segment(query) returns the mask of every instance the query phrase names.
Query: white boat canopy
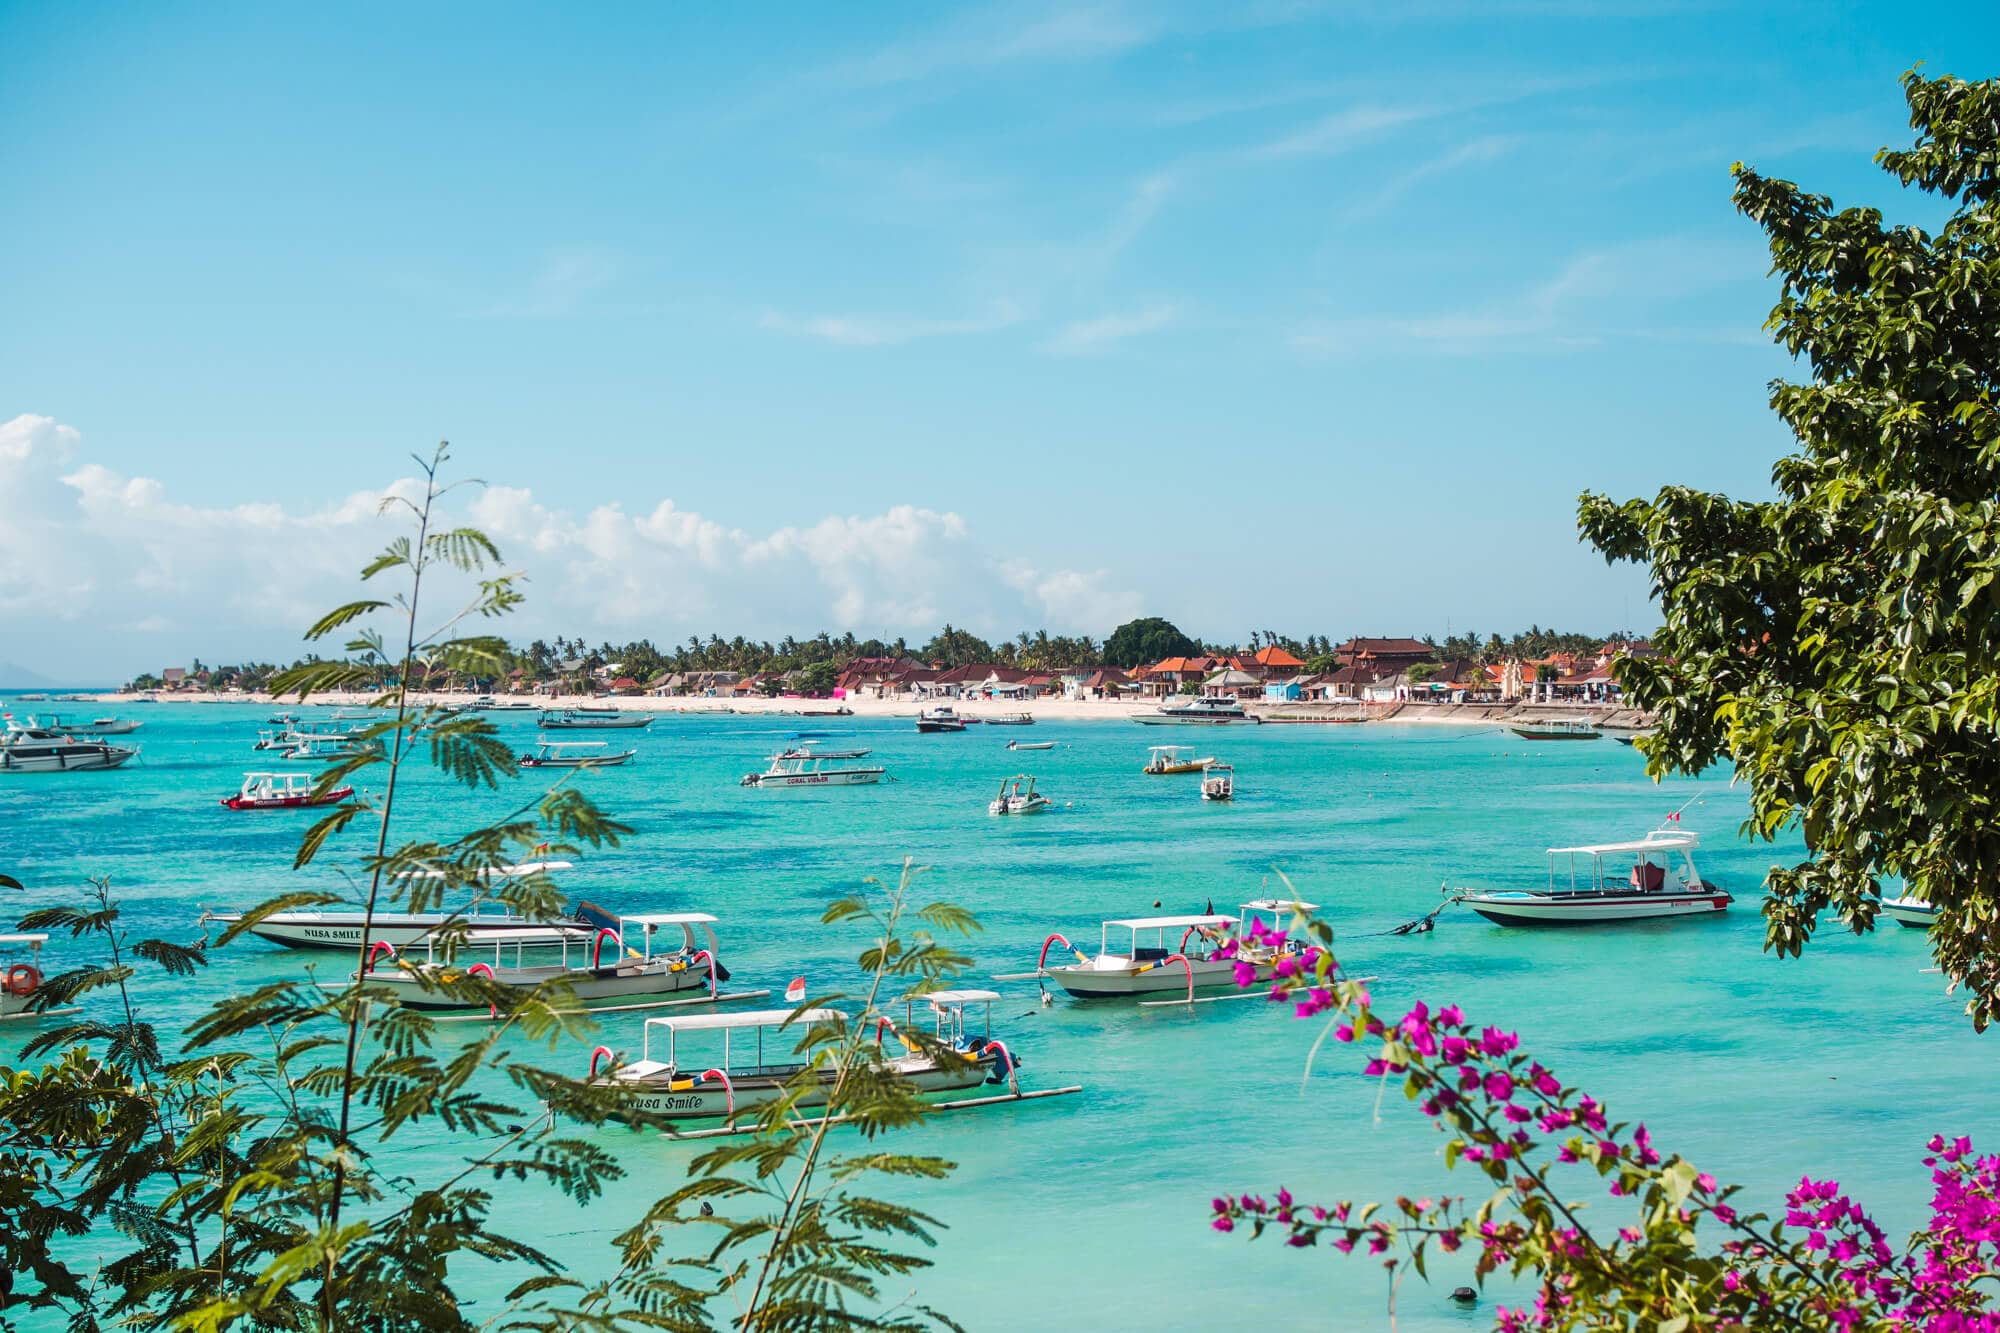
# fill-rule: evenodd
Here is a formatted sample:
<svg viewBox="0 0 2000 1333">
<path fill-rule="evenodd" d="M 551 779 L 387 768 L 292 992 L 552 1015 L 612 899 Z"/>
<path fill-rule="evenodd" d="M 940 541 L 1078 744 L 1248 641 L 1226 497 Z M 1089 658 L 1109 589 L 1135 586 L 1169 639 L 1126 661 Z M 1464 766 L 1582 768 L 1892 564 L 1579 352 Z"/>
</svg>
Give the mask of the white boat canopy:
<svg viewBox="0 0 2000 1333">
<path fill-rule="evenodd" d="M 990 1003 L 1004 998 L 997 992 L 989 990 L 969 989 L 965 990 L 943 990 L 909 997 L 913 1001 L 923 1001 L 938 1009 L 977 1003 Z"/>
<path fill-rule="evenodd" d="M 486 869 L 477 873 L 483 878 L 505 878 L 572 869 L 575 864 L 567 861 L 539 861 Z M 403 872 L 396 878 L 445 878 L 445 872 L 437 870 Z"/>
<path fill-rule="evenodd" d="M 849 1017 L 840 1010 L 819 1008 L 801 1011 L 785 1010 L 767 1010 L 720 1014 L 650 1018 L 645 1021 L 645 1028 L 662 1026 L 674 1031 L 730 1030 L 777 1027 L 794 1022 L 802 1026 L 821 1022 L 844 1021 Z"/>
<path fill-rule="evenodd" d="M 1236 918 L 1228 916 L 1203 914 L 1199 915 L 1171 916 L 1107 920 L 1103 924 L 1107 927 L 1127 928 L 1135 930 L 1150 929 L 1168 929 L 1201 926 L 1234 925 Z"/>
<path fill-rule="evenodd" d="M 712 914 L 697 912 L 677 913 L 620 914 L 617 919 L 622 923 L 626 922 L 649 927 L 671 925 L 698 924 L 715 924 L 720 919 Z"/>
<path fill-rule="evenodd" d="M 1550 848 L 1547 855 L 1581 855 L 1602 856 L 1691 849 L 1699 845 L 1699 836 L 1691 832 L 1654 832 L 1643 839 L 1608 844 Z"/>
<path fill-rule="evenodd" d="M 49 935 L 45 933 L 26 933 L 22 934 L 0 934 L 0 945 L 11 945 L 24 944 L 33 946 L 38 948 L 48 941 Z"/>
<path fill-rule="evenodd" d="M 1319 905 L 1295 900 L 1257 899 L 1240 904 L 1242 909 L 1248 911 L 1311 912 L 1319 910 Z"/>
</svg>

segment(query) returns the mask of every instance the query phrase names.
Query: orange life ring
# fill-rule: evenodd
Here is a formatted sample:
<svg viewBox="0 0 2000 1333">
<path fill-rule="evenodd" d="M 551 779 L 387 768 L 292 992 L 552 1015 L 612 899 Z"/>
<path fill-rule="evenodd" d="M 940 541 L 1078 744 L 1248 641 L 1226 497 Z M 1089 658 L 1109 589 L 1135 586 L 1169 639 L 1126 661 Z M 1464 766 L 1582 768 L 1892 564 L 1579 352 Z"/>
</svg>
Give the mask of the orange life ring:
<svg viewBox="0 0 2000 1333">
<path fill-rule="evenodd" d="M 18 997 L 24 998 L 33 994 L 42 980 L 42 974 L 33 965 L 19 964 L 8 969 L 5 980 L 5 987 L 8 992 Z"/>
</svg>

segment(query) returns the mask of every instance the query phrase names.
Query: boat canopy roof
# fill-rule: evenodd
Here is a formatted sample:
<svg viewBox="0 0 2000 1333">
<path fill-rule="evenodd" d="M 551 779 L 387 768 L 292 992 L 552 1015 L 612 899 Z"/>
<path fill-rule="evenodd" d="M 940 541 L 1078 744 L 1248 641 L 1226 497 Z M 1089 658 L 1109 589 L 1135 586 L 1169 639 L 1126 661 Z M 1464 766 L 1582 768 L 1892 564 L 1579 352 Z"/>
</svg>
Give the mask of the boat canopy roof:
<svg viewBox="0 0 2000 1333">
<path fill-rule="evenodd" d="M 538 861 L 492 868 L 478 872 L 481 878 L 505 878 L 572 869 L 575 863 L 564 861 Z M 429 870 L 409 872 L 397 878 L 445 878 L 445 871 Z"/>
<path fill-rule="evenodd" d="M 315 775 L 305 772 L 294 771 L 280 772 L 246 772 L 244 776 L 246 780 L 264 779 L 287 780 L 314 779 Z"/>
<path fill-rule="evenodd" d="M 711 914 L 697 912 L 675 913 L 621 914 L 616 918 L 622 923 L 629 923 L 647 926 L 693 924 L 714 924 L 720 919 Z"/>
<path fill-rule="evenodd" d="M 826 1008 L 814 1008 L 800 1011 L 784 1009 L 701 1015 L 651 1018 L 646 1020 L 645 1027 L 662 1026 L 676 1032 L 777 1027 L 796 1022 L 801 1025 L 846 1020 L 848 1016 L 842 1011 Z"/>
<path fill-rule="evenodd" d="M 1319 905 L 1297 900 L 1257 899 L 1240 904 L 1243 910 L 1257 910 L 1291 912 L 1295 911 L 1310 912 L 1319 910 Z"/>
<path fill-rule="evenodd" d="M 1135 929 L 1170 928 L 1200 926 L 1234 925 L 1234 917 L 1209 914 L 1200 914 L 1107 920 L 1103 925 Z"/>
<path fill-rule="evenodd" d="M 1150 752 L 1176 754 L 1192 750 L 1195 747 L 1189 746 L 1164 745 L 1149 747 Z"/>
<path fill-rule="evenodd" d="M 1642 839 L 1605 844 L 1550 848 L 1547 855 L 1588 855 L 1597 856 L 1631 854 L 1660 851 L 1685 850 L 1698 846 L 1699 838 L 1696 833 L 1657 831 Z"/>
<path fill-rule="evenodd" d="M 26 944 L 38 947 L 46 943 L 49 938 L 48 933 L 17 933 L 15 934 L 0 934 L 0 945 L 11 944 Z"/>
<path fill-rule="evenodd" d="M 912 1001 L 923 1001 L 938 1009 L 977 1003 L 990 1003 L 1003 998 L 998 992 L 978 989 L 944 990 L 911 996 Z"/>
<path fill-rule="evenodd" d="M 609 743 L 602 741 L 557 741 L 540 738 L 538 742 L 543 748 L 552 749 L 603 748 Z"/>
</svg>

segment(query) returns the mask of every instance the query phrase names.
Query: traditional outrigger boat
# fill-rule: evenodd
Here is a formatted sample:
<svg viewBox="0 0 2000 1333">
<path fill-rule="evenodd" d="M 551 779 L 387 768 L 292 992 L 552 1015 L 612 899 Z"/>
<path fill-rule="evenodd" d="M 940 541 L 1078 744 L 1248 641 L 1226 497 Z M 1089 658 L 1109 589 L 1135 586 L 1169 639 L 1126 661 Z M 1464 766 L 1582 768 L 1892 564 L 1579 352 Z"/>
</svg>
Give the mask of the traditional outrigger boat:
<svg viewBox="0 0 2000 1333">
<path fill-rule="evenodd" d="M 609 752 L 606 742 L 555 742 L 541 739 L 535 751 L 521 754 L 517 761 L 521 768 L 593 768 L 619 766 L 632 762 L 638 751 Z"/>
<path fill-rule="evenodd" d="M 1548 849 L 1548 887 L 1532 891 L 1446 890 L 1447 894 L 1497 924 L 1513 926 L 1579 925 L 1707 915 L 1727 910 L 1732 895 L 1703 880 L 1691 855 L 1700 842 L 1697 834 L 1660 828 L 1635 841 Z M 1622 884 L 1614 870 L 1607 876 L 1607 862 L 1623 863 L 1632 862 Z"/>
<path fill-rule="evenodd" d="M 1046 937 L 1034 972 L 997 976 L 995 981 L 1054 979 L 1066 993 L 1081 999 L 1121 998 L 1185 990 L 1184 1002 L 1192 1002 L 1196 990 L 1238 986 L 1238 963 L 1252 967 L 1255 982 L 1270 981 L 1279 958 L 1304 953 L 1310 946 L 1287 937 L 1277 947 L 1257 941 L 1251 929 L 1269 913 L 1273 926 L 1291 920 L 1297 913 L 1317 911 L 1315 904 L 1259 898 L 1242 904 L 1236 917 L 1212 913 L 1117 919 L 1102 922 L 1099 952 L 1093 956 L 1077 948 L 1060 931 Z M 1056 942 L 1070 949 L 1077 961 L 1050 967 L 1045 960 Z M 1178 942 L 1170 947 L 1168 937 L 1178 930 Z M 1224 942 L 1233 938 L 1234 947 L 1223 950 Z M 1113 932 L 1121 934 L 1114 950 Z"/>
<path fill-rule="evenodd" d="M 292 747 L 282 752 L 286 759 L 333 762 L 370 755 L 382 755 L 384 747 L 379 739 L 361 739 L 351 736 L 330 736 L 313 734 L 305 737 Z"/>
<path fill-rule="evenodd" d="M 77 1013 L 77 1007 L 35 1008 L 34 1000 L 44 980 L 40 954 L 50 937 L 45 933 L 0 934 L 0 1021 L 27 1021 Z"/>
<path fill-rule="evenodd" d="M 1510 732 L 1523 739 L 1537 741 L 1590 741 L 1601 739 L 1604 734 L 1595 724 L 1583 719 L 1550 719 L 1509 727 Z"/>
<path fill-rule="evenodd" d="M 1142 772 L 1152 775 L 1174 775 L 1201 772 L 1216 761 L 1211 757 L 1187 758 L 1192 752 L 1192 747 L 1158 746 L 1150 748 L 1151 757 Z"/>
<path fill-rule="evenodd" d="M 1234 767 L 1226 763 L 1212 762 L 1204 769 L 1200 785 L 1200 796 L 1205 801 L 1231 801 L 1234 794 Z"/>
<path fill-rule="evenodd" d="M 1030 775 L 1017 775 L 1001 782 L 998 795 L 988 806 L 989 815 L 1021 815 L 1038 813 L 1051 807 L 1054 801 L 1035 790 L 1035 779 Z"/>
<path fill-rule="evenodd" d="M 809 1063 L 799 1050 L 806 1033 L 815 1025 L 844 1025 L 852 1020 L 842 1011 L 824 1008 L 649 1018 L 644 1023 L 641 1059 L 624 1064 L 605 1046 L 592 1051 L 589 1082 L 616 1091 L 625 1114 L 689 1121 L 735 1116 L 777 1099 Z M 991 1083 L 1014 1082 L 1018 1061 L 990 1033 L 990 1004 L 1003 997 L 991 990 L 938 991 L 910 999 L 906 1007 L 908 1026 L 915 1027 L 917 1005 L 925 1005 L 940 1048 L 929 1054 L 908 1041 L 899 1055 L 883 1050 L 876 1058 L 876 1070 L 904 1082 L 923 1094 L 957 1091 Z M 682 1061 L 678 1042 L 683 1035 L 719 1033 L 723 1036 L 720 1060 Z M 837 1072 L 831 1067 L 820 1070 L 815 1085 L 796 1104 L 802 1107 L 826 1105 Z M 974 1005 L 985 1008 L 985 1020 L 975 1038 L 964 1011 Z M 893 1024 L 883 1017 L 874 1019 L 878 1046 Z M 782 1033 L 792 1031 L 773 1040 L 767 1054 L 766 1032 Z M 654 1040 L 663 1041 L 662 1058 L 655 1059 Z M 612 1062 L 604 1072 L 597 1071 L 600 1058 Z"/>
<path fill-rule="evenodd" d="M 1936 908 L 1924 899 L 1908 895 L 1881 900 L 1880 914 L 1907 928 L 1929 929 L 1936 921 Z"/>
<path fill-rule="evenodd" d="M 916 730 L 920 733 L 964 732 L 968 720 L 959 716 L 950 705 L 938 705 L 918 713 L 916 721 Z"/>
<path fill-rule="evenodd" d="M 485 1008 L 480 1001 L 440 988 L 439 984 L 478 974 L 500 987 L 526 992 L 554 979 L 566 980 L 582 1008 L 645 1008 L 737 1002 L 768 997 L 769 990 L 723 994 L 719 986 L 731 976 L 720 960 L 713 915 L 702 912 L 618 914 L 615 926 L 599 927 L 594 938 L 564 938 L 560 961 L 528 966 L 523 945 L 494 942 L 490 960 L 467 962 L 464 949 L 450 962 L 439 959 L 435 939 L 425 941 L 422 959 L 385 944 L 374 950 L 364 971 L 373 983 L 394 988 L 403 1007 L 432 1010 Z M 667 931 L 674 943 L 656 938 Z M 393 968 L 379 960 L 385 952 Z"/>
<path fill-rule="evenodd" d="M 800 788 L 878 784 L 886 771 L 884 767 L 827 768 L 830 756 L 785 751 L 773 758 L 769 768 L 762 773 L 745 775 L 740 785 L 755 788 L 788 790 Z"/>
<path fill-rule="evenodd" d="M 83 740 L 63 732 L 23 725 L 8 716 L 6 730 L 0 737 L 0 773 L 95 771 L 113 769 L 121 766 L 138 755 L 137 746 L 120 746 L 97 740 Z"/>
<path fill-rule="evenodd" d="M 538 726 L 543 730 L 643 729 L 652 723 L 653 715 L 646 713 L 627 714 L 615 709 L 597 709 L 571 708 L 555 711 L 543 710 Z"/>
<path fill-rule="evenodd" d="M 317 779 L 306 773 L 285 773 L 255 772 L 245 774 L 241 789 L 235 796 L 222 799 L 221 805 L 232 810 L 291 809 L 335 804 L 353 795 L 353 788 L 346 784 L 319 791 Z"/>
<path fill-rule="evenodd" d="M 485 898 L 475 898 L 465 909 L 456 911 L 376 911 L 370 924 L 369 939 L 383 941 L 399 950 L 422 947 L 448 929 L 463 931 L 469 948 L 501 944 L 528 948 L 561 946 L 568 940 L 590 941 L 601 927 L 614 926 L 617 917 L 580 899 L 571 906 L 571 915 L 543 921 L 522 917 L 505 905 Z M 270 914 L 249 927 L 249 933 L 288 948 L 344 951 L 359 948 L 366 913 L 358 907 L 344 909 L 284 911 Z M 571 869 L 571 862 L 554 861 L 501 867 L 489 878 L 510 877 Z M 244 919 L 243 911 L 204 911 L 200 922 L 232 925 Z"/>
</svg>

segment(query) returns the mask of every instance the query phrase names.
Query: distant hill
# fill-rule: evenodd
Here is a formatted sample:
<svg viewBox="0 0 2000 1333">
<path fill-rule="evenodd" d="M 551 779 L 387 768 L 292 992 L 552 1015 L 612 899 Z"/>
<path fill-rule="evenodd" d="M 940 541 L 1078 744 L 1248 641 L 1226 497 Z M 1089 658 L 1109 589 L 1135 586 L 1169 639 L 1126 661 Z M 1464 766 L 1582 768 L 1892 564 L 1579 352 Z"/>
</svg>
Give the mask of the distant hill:
<svg viewBox="0 0 2000 1333">
<path fill-rule="evenodd" d="M 38 689 L 55 687 L 56 682 L 16 663 L 0 660 L 0 689 Z"/>
</svg>

